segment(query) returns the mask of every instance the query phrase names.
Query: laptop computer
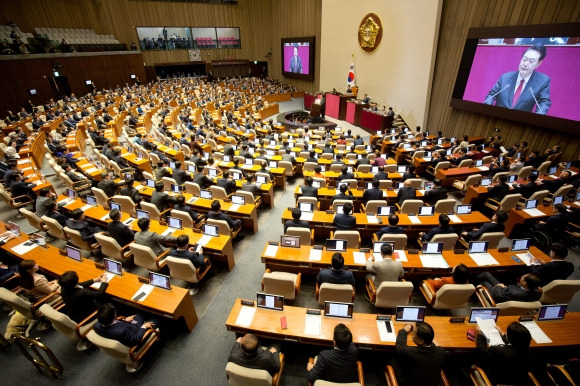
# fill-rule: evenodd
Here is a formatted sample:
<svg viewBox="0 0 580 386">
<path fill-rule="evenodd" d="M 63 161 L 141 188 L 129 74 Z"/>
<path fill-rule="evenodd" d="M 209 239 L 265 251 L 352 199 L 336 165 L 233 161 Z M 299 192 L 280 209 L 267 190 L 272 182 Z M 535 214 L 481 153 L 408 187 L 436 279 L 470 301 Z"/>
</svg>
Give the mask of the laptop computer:
<svg viewBox="0 0 580 386">
<path fill-rule="evenodd" d="M 143 210 L 137 209 L 136 208 L 137 219 L 146 218 L 150 218 L 150 216 L 149 212 Z"/>
<path fill-rule="evenodd" d="M 468 321 L 468 323 L 477 323 L 477 318 L 484 320 L 493 319 L 496 323 L 499 315 L 500 309 L 496 307 L 472 307 Z"/>
<path fill-rule="evenodd" d="M 95 196 L 86 195 L 86 202 L 87 204 L 92 206 L 95 207 L 97 206 L 97 201 Z"/>
<path fill-rule="evenodd" d="M 331 317 L 352 318 L 353 314 L 353 303 L 345 303 L 325 301 L 324 316 Z"/>
<path fill-rule="evenodd" d="M 284 296 L 262 293 L 257 293 L 257 308 L 263 308 L 273 310 L 282 311 L 284 307 Z"/>
<path fill-rule="evenodd" d="M 8 221 L 7 223 L 9 231 L 17 236 L 19 236 L 21 235 L 20 230 L 20 226 L 15 223 L 11 221 Z"/>
<path fill-rule="evenodd" d="M 276 161 L 269 161 L 268 163 L 268 167 L 271 168 L 277 168 L 278 166 L 278 162 Z"/>
<path fill-rule="evenodd" d="M 202 230 L 203 234 L 216 237 L 218 236 L 218 227 L 214 225 L 204 224 L 202 228 Z"/>
<path fill-rule="evenodd" d="M 208 173 L 209 177 L 217 177 L 218 175 L 218 171 L 216 169 L 212 168 L 208 168 Z"/>
<path fill-rule="evenodd" d="M 488 249 L 489 243 L 488 241 L 472 241 L 470 242 L 469 243 L 468 252 L 469 254 L 476 253 L 487 253 Z"/>
<path fill-rule="evenodd" d="M 443 249 L 443 243 L 441 242 L 423 242 L 422 245 L 422 253 L 425 254 L 441 254 Z"/>
<path fill-rule="evenodd" d="M 539 200 L 531 199 L 527 199 L 525 203 L 525 208 L 523 209 L 533 209 L 537 208 L 537 201 Z"/>
<path fill-rule="evenodd" d="M 314 204 L 312 203 L 300 202 L 299 205 L 299 210 L 300 208 L 301 212 L 305 212 L 312 213 L 314 210 Z"/>
<path fill-rule="evenodd" d="M 146 179 L 146 186 L 148 187 L 155 188 L 155 181 L 151 179 Z"/>
<path fill-rule="evenodd" d="M 373 254 L 375 258 L 382 258 L 381 249 L 382 245 L 385 244 L 391 244 L 392 250 L 394 251 L 395 242 L 385 241 L 376 241 L 378 242 L 373 242 Z"/>
<path fill-rule="evenodd" d="M 182 229 L 182 219 L 181 219 L 174 217 L 167 217 L 167 221 L 168 227 L 176 229 Z"/>
<path fill-rule="evenodd" d="M 472 206 L 470 205 L 458 205 L 456 210 L 456 214 L 459 215 L 467 214 L 471 214 L 472 210 Z"/>
<path fill-rule="evenodd" d="M 559 320 L 564 319 L 566 312 L 567 308 L 567 304 L 560 304 L 558 305 L 544 305 L 540 307 L 538 314 L 537 321 L 546 321 Z"/>
<path fill-rule="evenodd" d="M 195 166 L 191 165 L 187 165 L 187 168 L 189 172 L 196 172 L 196 170 L 197 170 Z"/>
<path fill-rule="evenodd" d="M 564 199 L 564 196 L 555 196 L 553 199 L 552 203 L 553 205 L 562 204 Z"/>
<path fill-rule="evenodd" d="M 425 317 L 426 307 L 422 306 L 397 306 L 396 308 L 395 321 L 414 322 L 423 322 Z"/>
<path fill-rule="evenodd" d="M 312 186 L 316 188 L 320 188 L 321 186 L 321 182 L 316 180 L 314 180 L 312 184 Z"/>
<path fill-rule="evenodd" d="M 111 202 L 109 204 L 111 210 L 118 209 L 116 210 L 122 211 L 121 209 L 121 205 L 117 203 Z"/>
<path fill-rule="evenodd" d="M 172 192 L 181 194 L 183 192 L 184 188 L 183 186 L 179 185 L 171 184 L 171 190 Z"/>
<path fill-rule="evenodd" d="M 32 241 L 36 244 L 42 247 L 47 248 L 47 242 L 45 237 L 39 234 L 35 233 L 32 234 L 33 238 Z"/>
<path fill-rule="evenodd" d="M 512 247 L 511 250 L 514 251 L 528 251 L 531 243 L 531 239 L 514 239 L 512 243 Z"/>
<path fill-rule="evenodd" d="M 223 162 L 229 162 L 231 161 L 231 157 L 227 155 L 224 155 L 223 158 Z"/>
<path fill-rule="evenodd" d="M 480 183 L 481 186 L 483 187 L 488 186 L 492 184 L 492 179 L 490 178 L 483 178 Z"/>
<path fill-rule="evenodd" d="M 170 278 L 169 276 L 153 272 L 150 271 L 149 274 L 150 284 L 156 287 L 167 290 L 171 290 Z"/>
<path fill-rule="evenodd" d="M 372 166 L 371 168 L 371 172 L 374 173 L 378 173 L 379 171 L 379 167 L 377 166 Z"/>
<path fill-rule="evenodd" d="M 244 164 L 249 166 L 253 165 L 253 159 L 251 158 L 247 158 L 246 157 L 245 162 Z"/>
<path fill-rule="evenodd" d="M 519 176 L 515 175 L 509 175 L 508 178 L 508 183 L 513 183 L 517 181 L 517 177 Z"/>
<path fill-rule="evenodd" d="M 382 216 L 387 216 L 394 212 L 394 207 L 392 206 L 378 206 L 377 209 L 377 215 Z"/>
<path fill-rule="evenodd" d="M 483 161 L 481 158 L 480 160 L 476 160 L 475 163 L 475 167 L 483 166 Z"/>
<path fill-rule="evenodd" d="M 175 162 L 170 162 L 169 165 L 170 168 L 173 169 L 176 167 L 175 164 Z"/>
<path fill-rule="evenodd" d="M 407 170 L 407 166 L 403 165 L 398 165 L 397 168 L 397 173 L 405 173 Z"/>
<path fill-rule="evenodd" d="M 72 189 L 66 189 L 67 193 L 67 197 L 70 197 L 68 198 L 74 200 L 76 197 L 76 192 Z"/>
<path fill-rule="evenodd" d="M 280 246 L 284 247 L 299 248 L 300 246 L 300 237 L 298 236 L 292 236 L 282 235 L 281 238 Z"/>
<path fill-rule="evenodd" d="M 256 176 L 256 183 L 259 184 L 263 184 L 267 183 L 267 180 L 265 176 Z"/>
<path fill-rule="evenodd" d="M 234 204 L 241 205 L 245 205 L 245 197 L 243 196 L 237 195 L 233 195 L 229 198 L 231 198 L 231 203 Z"/>
<path fill-rule="evenodd" d="M 326 249 L 327 251 L 340 252 L 346 252 L 347 246 L 347 240 L 335 239 L 327 239 L 326 242 Z"/>
<path fill-rule="evenodd" d="M 208 199 L 212 199 L 212 192 L 208 190 L 201 190 L 200 193 L 200 198 Z"/>
<path fill-rule="evenodd" d="M 105 271 L 116 275 L 121 276 L 123 275 L 122 266 L 121 262 L 114 260 L 106 258 L 104 258 L 104 261 Z"/>
<path fill-rule="evenodd" d="M 431 206 L 422 206 L 420 207 L 419 208 L 418 215 L 421 216 L 430 216 L 434 215 L 434 211 L 435 207 Z"/>
<path fill-rule="evenodd" d="M 243 178 L 243 174 L 241 173 L 235 172 L 231 172 L 232 178 L 235 181 L 242 180 Z"/>
<path fill-rule="evenodd" d="M 67 257 L 68 257 L 78 262 L 80 262 L 82 261 L 82 257 L 80 249 L 73 247 L 67 245 L 66 248 Z"/>
<path fill-rule="evenodd" d="M 557 170 L 558 170 L 558 166 L 552 166 L 554 167 L 550 167 L 548 173 L 549 175 L 553 175 L 556 174 Z"/>
</svg>

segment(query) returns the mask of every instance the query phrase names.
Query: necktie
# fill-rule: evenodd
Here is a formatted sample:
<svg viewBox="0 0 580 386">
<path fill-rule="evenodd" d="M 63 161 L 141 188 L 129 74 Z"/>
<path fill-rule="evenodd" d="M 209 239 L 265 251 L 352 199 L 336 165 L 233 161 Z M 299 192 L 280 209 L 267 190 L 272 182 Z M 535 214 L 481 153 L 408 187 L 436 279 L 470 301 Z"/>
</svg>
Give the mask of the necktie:
<svg viewBox="0 0 580 386">
<path fill-rule="evenodd" d="M 513 97 L 512 107 L 515 106 L 516 103 L 521 93 L 524 86 L 524 79 L 522 79 L 518 87 L 515 92 L 515 93 Z"/>
</svg>

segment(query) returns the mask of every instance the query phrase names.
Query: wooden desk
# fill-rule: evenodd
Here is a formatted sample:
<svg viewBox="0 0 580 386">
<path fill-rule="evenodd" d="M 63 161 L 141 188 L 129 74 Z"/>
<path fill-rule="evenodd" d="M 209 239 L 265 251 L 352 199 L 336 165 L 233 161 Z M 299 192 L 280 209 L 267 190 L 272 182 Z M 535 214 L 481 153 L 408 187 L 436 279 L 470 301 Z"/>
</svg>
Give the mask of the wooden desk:
<svg viewBox="0 0 580 386">
<path fill-rule="evenodd" d="M 140 158 L 135 155 L 136 154 L 130 153 L 125 153 L 121 155 L 128 163 L 137 168 L 143 171 L 145 171 L 152 174 L 153 173 L 150 160 L 145 158 Z"/>
<path fill-rule="evenodd" d="M 532 216 L 527 213 L 523 209 L 521 210 L 511 209 L 507 220 L 505 224 L 504 234 L 509 238 L 514 229 L 518 225 L 529 224 L 540 220 L 544 220 L 548 217 L 556 213 L 554 206 L 537 205 L 539 206 L 536 208 L 545 214 L 541 216 Z"/>
<path fill-rule="evenodd" d="M 170 291 L 156 288 L 142 301 L 136 302 L 131 299 L 142 285 L 138 280 L 138 276 L 130 273 L 125 273 L 120 277 L 115 277 L 110 281 L 106 292 L 116 300 L 124 304 L 171 319 L 183 319 L 189 332 L 191 332 L 198 320 L 192 299 L 187 289 L 173 286 Z M 57 277 L 70 270 L 77 272 L 80 282 L 101 276 L 104 271 L 96 268 L 93 261 L 85 259 L 80 263 L 58 253 L 59 249 L 51 245 L 46 248 L 38 246 L 23 255 L 16 254 L 11 248 L 24 242 L 29 238 L 21 236 L 10 241 L 1 247 L 8 253 L 19 259 L 33 259 L 46 272 L 53 276 Z"/>
<path fill-rule="evenodd" d="M 376 314 L 354 313 L 352 319 L 328 317 L 321 316 L 321 336 L 306 335 L 304 331 L 306 312 L 306 308 L 285 305 L 283 311 L 279 311 L 257 308 L 251 325 L 247 327 L 236 325 L 236 320 L 241 309 L 240 299 L 236 299 L 225 324 L 228 331 L 234 332 L 238 335 L 251 333 L 264 338 L 287 341 L 305 344 L 319 345 L 333 347 L 333 328 L 339 323 L 343 323 L 351 330 L 354 343 L 361 349 L 386 350 L 393 350 L 396 342 L 381 342 L 376 321 Z M 467 339 L 466 335 L 468 328 L 474 328 L 476 324 L 458 323 L 450 323 L 448 316 L 426 316 L 425 321 L 431 325 L 435 332 L 434 344 L 451 351 L 476 351 L 476 343 Z M 532 340 L 531 345 L 532 349 L 580 346 L 580 329 L 576 327 L 580 321 L 580 313 L 568 313 L 563 320 L 555 321 L 538 322 L 538 324 L 553 342 L 546 344 L 537 344 Z M 497 323 L 505 332 L 510 322 L 518 320 L 518 316 L 500 316 Z M 393 317 L 393 331 L 397 332 L 404 326 L 405 322 L 395 322 Z M 283 330 L 280 326 L 280 320 L 282 316 L 286 317 L 288 328 Z M 408 338 L 408 344 L 413 345 L 412 341 Z"/>
<path fill-rule="evenodd" d="M 353 172 L 354 176 L 358 181 L 358 186 L 366 188 L 366 183 L 373 181 L 375 173 L 370 172 L 366 173 L 358 172 Z M 329 170 L 322 172 L 325 177 L 330 185 L 335 186 L 337 185 L 337 179 L 342 173 Z M 395 183 L 401 179 L 402 175 L 399 173 L 388 173 L 388 179 Z M 305 177 L 314 175 L 314 171 L 304 171 L 303 176 Z"/>
<path fill-rule="evenodd" d="M 476 174 L 488 175 L 488 166 L 487 164 L 483 170 L 478 167 L 464 167 L 458 168 L 440 169 L 438 170 L 435 178 L 439 178 L 441 181 L 443 187 L 447 188 L 452 186 L 455 180 L 460 180 L 464 181 L 470 176 Z"/>
</svg>

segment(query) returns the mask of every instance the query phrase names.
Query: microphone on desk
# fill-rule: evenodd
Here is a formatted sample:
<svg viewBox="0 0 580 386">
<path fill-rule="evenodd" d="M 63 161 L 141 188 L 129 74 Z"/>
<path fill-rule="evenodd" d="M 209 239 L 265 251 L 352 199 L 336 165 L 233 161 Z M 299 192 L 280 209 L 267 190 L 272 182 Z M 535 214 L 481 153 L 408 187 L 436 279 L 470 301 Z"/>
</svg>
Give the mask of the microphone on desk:
<svg viewBox="0 0 580 386">
<path fill-rule="evenodd" d="M 530 91 L 533 98 L 535 102 L 536 106 L 540 113 L 540 114 L 544 114 L 536 98 L 532 88 L 530 88 Z"/>
<path fill-rule="evenodd" d="M 502 92 L 506 89 L 510 87 L 510 85 L 508 84 L 499 91 L 496 93 L 492 95 L 485 99 L 484 104 L 486 103 L 493 98 Z"/>
</svg>

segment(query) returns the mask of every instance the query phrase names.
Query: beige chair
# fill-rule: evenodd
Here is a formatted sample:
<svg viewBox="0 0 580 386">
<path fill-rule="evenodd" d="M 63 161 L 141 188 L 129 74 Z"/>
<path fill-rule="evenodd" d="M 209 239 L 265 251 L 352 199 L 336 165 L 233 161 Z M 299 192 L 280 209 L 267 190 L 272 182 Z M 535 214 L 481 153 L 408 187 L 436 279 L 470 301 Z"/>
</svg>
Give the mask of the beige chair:
<svg viewBox="0 0 580 386">
<path fill-rule="evenodd" d="M 542 303 L 538 301 L 522 302 L 524 301 L 509 301 L 498 303 L 496 303 L 488 289 L 486 287 L 479 285 L 475 292 L 479 300 L 482 307 L 496 307 L 500 308 L 500 314 L 506 316 L 521 315 L 525 315 L 532 311 L 537 311 L 541 307 Z"/>
<path fill-rule="evenodd" d="M 122 179 L 124 179 L 125 174 L 130 173 L 130 174 L 134 174 L 134 169 L 130 168 L 122 168 L 114 161 L 110 160 L 109 162 L 114 174 Z"/>
<path fill-rule="evenodd" d="M 518 180 L 522 180 L 527 179 L 533 170 L 533 167 L 531 166 L 525 166 L 521 168 L 518 173 Z"/>
<path fill-rule="evenodd" d="M 453 182 L 452 186 L 462 192 L 466 192 L 469 187 L 472 186 L 480 184 L 482 178 L 482 174 L 473 174 L 475 175 L 470 175 L 465 181 L 457 180 Z"/>
<path fill-rule="evenodd" d="M 323 380 L 319 379 L 314 382 L 314 384 L 308 382 L 308 386 L 359 386 L 364 385 L 364 377 L 362 363 L 359 361 L 357 361 L 357 366 L 358 382 L 342 383 L 337 383 Z M 315 358 L 309 358 L 308 363 L 314 364 L 316 363 Z"/>
<path fill-rule="evenodd" d="M 109 198 L 102 189 L 96 187 L 92 187 L 91 190 L 96 198 L 97 204 L 101 206 L 106 210 L 110 210 L 109 203 Z"/>
<path fill-rule="evenodd" d="M 313 179 L 313 181 L 317 181 L 320 185 L 320 188 L 324 188 L 327 187 L 327 183 L 326 179 L 318 177 L 312 177 Z"/>
<path fill-rule="evenodd" d="M 410 163 L 408 164 L 413 164 L 416 158 L 423 158 L 425 154 L 425 151 L 418 150 L 420 151 L 416 151 L 412 154 L 408 154 L 405 158 L 406 162 Z"/>
<path fill-rule="evenodd" d="M 358 186 L 358 180 L 354 179 L 344 179 L 339 183 L 344 183 L 348 184 L 349 189 L 356 189 Z"/>
<path fill-rule="evenodd" d="M 361 212 L 367 213 L 367 214 L 371 213 L 376 214 L 379 206 L 388 206 L 388 204 L 386 200 L 370 200 L 365 204 L 367 205 L 362 205 Z"/>
<path fill-rule="evenodd" d="M 393 367 L 391 365 L 387 365 L 384 372 L 387 383 L 387 386 L 398 386 L 398 382 L 397 379 L 396 374 Z M 450 384 L 443 369 L 442 369 L 440 373 L 440 377 L 438 381 L 438 385 L 445 386 L 449 386 Z"/>
<path fill-rule="evenodd" d="M 208 258 L 204 258 L 205 267 L 196 268 L 190 260 L 182 258 L 171 257 L 170 255 L 164 260 L 169 268 L 171 278 L 182 280 L 188 283 L 195 284 L 199 283 L 205 276 L 208 273 L 212 266 L 211 262 Z M 197 293 L 198 289 L 191 288 L 189 293 L 192 295 Z"/>
<path fill-rule="evenodd" d="M 492 183 L 494 184 L 499 182 L 499 178 L 503 175 L 509 178 L 509 175 L 513 173 L 507 172 L 499 172 L 494 175 L 492 179 Z"/>
<path fill-rule="evenodd" d="M 56 310 L 50 304 L 43 304 L 38 310 L 51 322 L 53 327 L 62 334 L 73 341 L 77 342 L 77 350 L 83 351 L 91 347 L 92 345 L 86 338 L 87 334 L 92 330 L 94 325 L 97 321 L 97 311 L 94 312 L 78 324 L 71 319 L 65 314 Z"/>
<path fill-rule="evenodd" d="M 488 249 L 497 249 L 499 245 L 500 242 L 504 237 L 505 236 L 503 232 L 486 232 L 481 235 L 476 241 L 485 241 L 489 242 L 488 247 Z M 466 240 L 462 238 L 461 238 L 458 240 L 462 243 L 461 244 L 468 248 L 469 244 L 470 243 Z"/>
<path fill-rule="evenodd" d="M 395 164 L 388 164 L 384 166 L 384 172 L 387 173 L 395 173 L 397 169 L 397 165 Z"/>
<path fill-rule="evenodd" d="M 133 217 L 137 218 L 136 209 L 136 205 L 130 197 L 126 196 L 118 195 L 116 195 L 111 198 L 112 202 L 116 203 L 120 205 L 121 205 L 121 211 L 128 214 Z"/>
<path fill-rule="evenodd" d="M 132 261 L 132 252 L 128 249 L 130 244 L 124 246 L 120 246 L 117 241 L 113 238 L 103 233 L 98 233 L 94 235 L 97 241 L 97 242 L 101 247 L 101 253 L 106 257 L 114 259 L 123 263 L 128 263 Z"/>
<path fill-rule="evenodd" d="M 157 257 L 150 247 L 140 245 L 136 243 L 129 244 L 129 248 L 133 254 L 134 258 L 134 265 L 145 268 L 151 271 L 155 271 L 156 272 L 164 268 L 166 264 L 165 260 L 170 251 L 169 249 L 165 250 Z"/>
<path fill-rule="evenodd" d="M 545 202 L 550 203 L 551 203 L 554 197 L 561 196 L 567 196 L 573 188 L 573 185 L 569 184 L 565 185 L 564 185 L 557 190 L 554 194 L 549 194 L 544 200 Z"/>
<path fill-rule="evenodd" d="M 390 188 L 394 185 L 393 184 L 392 180 L 380 180 L 379 190 L 380 188 L 381 190 Z"/>
<path fill-rule="evenodd" d="M 548 170 L 551 165 L 552 161 L 543 161 L 545 162 L 541 163 L 537 170 L 538 171 L 538 175 L 548 175 Z"/>
<path fill-rule="evenodd" d="M 357 167 L 356 171 L 360 173 L 367 173 L 371 172 L 371 165 L 361 164 Z"/>
<path fill-rule="evenodd" d="M 50 236 L 66 241 L 68 241 L 68 238 L 59 222 L 53 219 L 46 216 L 42 216 L 41 219 L 47 227 L 48 229 L 47 231 Z"/>
<path fill-rule="evenodd" d="M 441 161 L 440 163 L 439 161 L 435 167 L 429 166 L 426 168 L 426 172 L 434 177 L 436 176 L 438 171 L 441 170 L 445 170 L 450 168 L 451 164 L 449 161 Z"/>
<path fill-rule="evenodd" d="M 375 287 L 375 283 L 370 278 L 366 278 L 366 288 L 369 300 L 378 308 L 395 308 L 398 306 L 408 305 L 410 301 L 413 289 L 413 283 L 402 280 L 394 282 L 384 281 L 380 284 L 378 288 Z"/>
<path fill-rule="evenodd" d="M 316 287 L 315 297 L 318 301 L 319 305 L 324 305 L 326 301 L 349 303 L 354 302 L 355 290 L 352 285 L 348 284 L 337 284 L 323 283 L 319 286 L 317 282 Z"/>
<path fill-rule="evenodd" d="M 552 365 L 548 363 L 546 366 L 546 371 L 551 380 L 555 385 L 564 386 L 577 386 L 574 380 L 566 369 L 564 365 Z M 534 383 L 534 385 L 539 385 L 539 383 Z M 529 376 L 531 373 L 528 373 Z"/>
<path fill-rule="evenodd" d="M 253 203 L 256 207 L 260 207 L 263 201 L 261 195 L 259 195 L 255 197 L 252 192 L 242 191 L 244 190 L 239 190 L 234 193 L 236 195 L 245 197 L 245 200 L 246 204 L 251 204 Z"/>
<path fill-rule="evenodd" d="M 419 178 L 412 178 L 407 180 L 410 182 L 410 186 L 415 188 L 416 189 L 422 189 L 423 181 Z"/>
<path fill-rule="evenodd" d="M 278 167 L 280 168 L 284 168 L 284 175 L 287 177 L 292 177 L 295 175 L 296 171 L 296 166 L 293 166 L 291 162 L 285 161 L 279 161 L 278 163 Z"/>
<path fill-rule="evenodd" d="M 159 331 L 151 329 L 148 329 L 139 344 L 133 347 L 129 347 L 122 344 L 116 340 L 105 338 L 99 335 L 93 330 L 88 333 L 87 337 L 91 343 L 98 347 L 101 351 L 110 356 L 125 364 L 126 371 L 130 373 L 137 372 L 141 367 L 143 363 L 142 360 L 147 351 L 159 340 Z"/>
<path fill-rule="evenodd" d="M 141 205 L 141 209 L 149 213 L 150 217 L 150 220 L 161 221 L 163 215 L 171 210 L 169 209 L 168 209 L 162 212 L 160 212 L 156 205 L 153 204 L 148 202 L 143 201 L 139 204 Z"/>
<path fill-rule="evenodd" d="M 521 198 L 521 194 L 508 194 L 499 202 L 490 198 L 485 201 L 484 205 L 494 211 L 505 211 L 507 212 L 515 208 L 517 204 Z"/>
<path fill-rule="evenodd" d="M 284 235 L 291 236 L 296 236 L 300 237 L 300 244 L 303 245 L 310 246 L 314 245 L 314 231 L 313 229 L 298 227 L 288 227 Z"/>
<path fill-rule="evenodd" d="M 35 228 L 39 231 L 46 231 L 49 229 L 36 214 L 31 211 L 30 211 L 25 208 L 20 208 L 19 211 L 27 220 L 30 225 Z"/>
<path fill-rule="evenodd" d="M 422 200 L 408 199 L 403 202 L 402 206 L 399 207 L 398 203 L 395 204 L 398 210 L 399 214 L 403 214 L 418 213 L 419 207 L 423 206 L 424 204 Z"/>
<path fill-rule="evenodd" d="M 212 199 L 226 200 L 229 197 L 224 187 L 216 186 L 214 185 L 209 187 L 209 189 L 212 194 Z"/>
<path fill-rule="evenodd" d="M 164 190 L 167 191 L 171 191 L 171 186 L 173 185 L 177 185 L 176 179 L 168 177 L 163 177 L 162 180 L 164 186 Z"/>
<path fill-rule="evenodd" d="M 5 202 L 12 208 L 17 210 L 31 204 L 33 204 L 33 200 L 29 196 L 25 195 L 23 196 L 13 197 L 2 187 L 0 187 L 0 195 Z M 17 216 L 18 217 L 22 216 L 19 213 Z"/>
<path fill-rule="evenodd" d="M 427 281 L 423 280 L 420 287 L 422 293 L 429 304 L 435 309 L 449 309 L 462 308 L 466 307 L 469 299 L 475 291 L 475 287 L 471 284 L 445 284 L 437 291 L 435 291 L 431 284 Z"/>
<path fill-rule="evenodd" d="M 454 233 L 449 233 L 451 234 L 439 234 L 435 235 L 431 238 L 430 242 L 438 242 L 436 243 L 442 242 L 443 244 L 443 250 L 452 250 L 454 249 L 458 239 L 458 235 Z"/>
<path fill-rule="evenodd" d="M 347 242 L 347 248 L 351 249 L 352 248 L 356 249 L 360 248 L 361 239 L 359 231 L 349 230 L 338 230 L 333 232 L 331 230 L 330 237 L 331 239 L 346 240 Z"/>
<path fill-rule="evenodd" d="M 44 303 L 49 304 L 58 308 L 62 307 L 63 304 L 60 295 L 52 293 L 39 300 L 35 303 L 31 303 L 13 292 L 3 287 L 0 287 L 0 300 L 1 300 L 17 312 L 29 319 L 33 321 L 32 326 L 29 326 L 28 331 L 42 319 L 42 314 L 39 309 Z M 38 331 L 43 331 L 50 328 L 50 324 L 42 323 L 37 326 Z"/>
<path fill-rule="evenodd" d="M 542 288 L 542 294 L 540 300 L 541 304 L 565 304 L 569 303 L 573 296 L 576 292 L 580 291 L 580 280 L 553 280 Z"/>
<path fill-rule="evenodd" d="M 303 171 L 314 171 L 315 167 L 317 166 L 317 163 L 311 162 L 304 162 L 303 169 Z M 309 156 L 308 154 L 307 157 Z"/>
<path fill-rule="evenodd" d="M 188 212 L 172 209 L 169 216 L 177 218 L 182 220 L 182 224 L 183 228 L 199 228 L 200 225 L 196 225 L 193 220 L 191 216 Z"/>
<path fill-rule="evenodd" d="M 473 160 L 469 159 L 465 159 L 461 161 L 457 166 L 459 168 L 467 167 L 471 167 L 473 164 Z"/>
<path fill-rule="evenodd" d="M 407 235 L 403 233 L 404 234 L 383 234 L 380 239 L 381 240 L 378 240 L 376 234 L 373 234 L 373 241 L 381 241 L 394 242 L 394 249 L 397 250 L 402 250 L 406 249 L 407 242 L 408 240 Z"/>
<path fill-rule="evenodd" d="M 539 205 L 544 204 L 543 203 L 546 198 L 551 193 L 547 190 L 541 190 L 533 193 L 528 199 L 529 200 L 537 200 L 538 204 Z M 526 200 L 523 196 L 517 204 L 518 207 L 523 208 L 525 207 L 525 204 Z"/>
<path fill-rule="evenodd" d="M 455 207 L 455 203 L 456 205 L 457 201 L 453 199 L 442 199 L 444 200 L 439 200 L 435 205 L 435 213 L 454 213 Z"/>
<path fill-rule="evenodd" d="M 280 358 L 280 370 L 272 376 L 267 370 L 253 369 L 241 366 L 232 362 L 228 362 L 226 366 L 226 376 L 230 386 L 278 386 L 284 366 L 284 354 L 280 353 L 279 360 Z"/>
<path fill-rule="evenodd" d="M 301 283 L 301 273 L 296 274 L 285 272 L 271 272 L 268 268 L 262 277 L 262 291 L 265 293 L 279 295 L 284 297 L 284 299 L 293 300 L 295 299 L 299 292 Z"/>
<path fill-rule="evenodd" d="M 67 189 L 69 189 L 73 190 L 78 193 L 82 192 L 91 188 L 91 181 L 89 180 L 84 179 L 79 181 L 73 182 L 68 175 L 67 175 L 63 173 L 63 174 L 58 175 L 64 183 Z"/>
<path fill-rule="evenodd" d="M 81 233 L 78 231 L 65 226 L 63 229 L 64 232 L 68 238 L 70 243 L 76 247 L 82 250 L 88 251 L 92 254 L 100 248 L 99 243 L 92 243 L 88 241 L 82 239 Z"/>
<path fill-rule="evenodd" d="M 199 197 L 200 195 L 201 188 L 200 187 L 197 183 L 186 181 L 184 184 L 184 189 L 186 193 L 191 194 L 196 197 Z"/>
<path fill-rule="evenodd" d="M 232 230 L 227 222 L 223 220 L 209 219 L 205 222 L 209 225 L 213 225 L 218 227 L 218 234 L 220 234 L 232 237 L 232 238 L 236 237 L 239 232 L 240 232 L 241 228 L 236 229 Z"/>
<path fill-rule="evenodd" d="M 337 207 L 340 205 L 344 206 L 347 203 L 353 203 L 353 200 L 335 200 L 332 205 L 332 209 L 336 214 L 337 212 Z M 343 211 L 339 212 L 342 213 L 342 212 Z M 352 212 L 351 213 L 352 215 Z"/>
</svg>

